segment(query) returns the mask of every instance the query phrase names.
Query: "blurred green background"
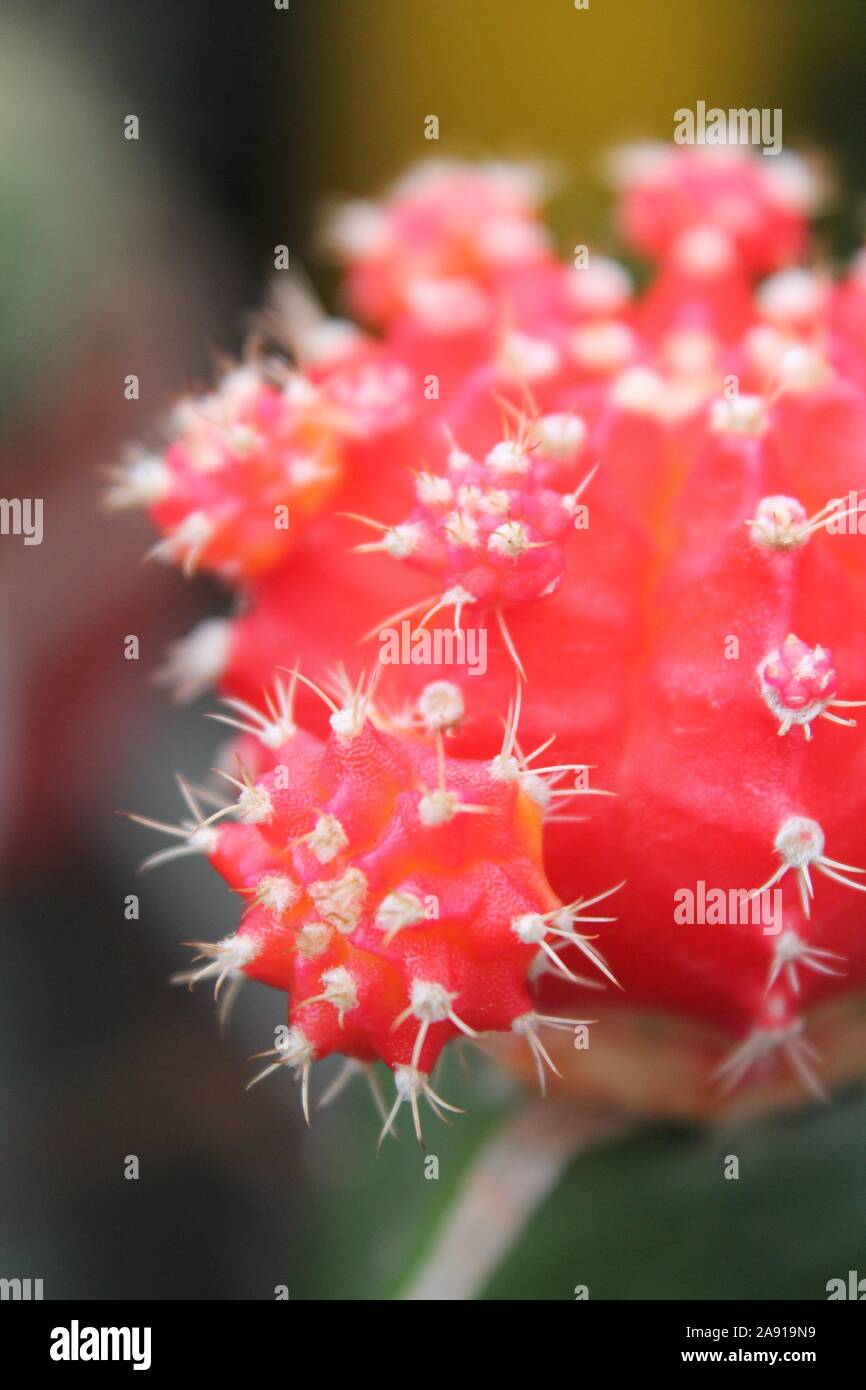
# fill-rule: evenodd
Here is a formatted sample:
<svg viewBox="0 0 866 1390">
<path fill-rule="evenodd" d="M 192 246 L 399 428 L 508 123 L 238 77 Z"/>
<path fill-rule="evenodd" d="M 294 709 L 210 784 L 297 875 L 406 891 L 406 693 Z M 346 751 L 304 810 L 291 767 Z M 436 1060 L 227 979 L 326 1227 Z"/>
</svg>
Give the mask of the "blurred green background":
<svg viewBox="0 0 866 1390">
<path fill-rule="evenodd" d="M 335 193 L 370 194 L 412 161 L 430 154 L 544 155 L 562 172 L 551 218 L 564 247 L 583 241 L 616 249 L 597 169 L 601 152 L 621 138 L 670 136 L 677 106 L 781 106 L 786 144 L 828 154 L 842 189 L 825 227 L 831 246 L 847 250 L 863 237 L 866 32 L 862 0 L 592 1 L 585 12 L 565 0 L 295 0 L 282 12 L 269 0 L 42 0 L 38 6 L 7 0 L 0 27 L 0 448 L 4 494 L 46 498 L 46 541 L 40 549 L 0 546 L 4 614 L 0 622 L 0 833 L 4 859 L 2 917 L 2 1194 L 0 1276 L 43 1277 L 47 1297 L 271 1298 L 280 1283 L 296 1298 L 390 1298 L 419 1260 L 471 1157 L 518 1098 L 512 1084 L 481 1063 L 471 1087 L 451 1060 L 442 1087 L 471 1113 L 427 1137 L 441 1164 L 439 1181 L 425 1180 L 423 1158 L 407 1138 L 375 1155 L 376 1117 L 359 1086 L 304 1131 L 292 1087 L 284 1076 L 245 1095 L 249 1053 L 266 1044 L 280 1016 L 278 998 L 251 986 L 221 1040 L 208 996 L 167 990 L 164 979 L 187 958 L 180 941 L 221 936 L 233 926 L 234 906 L 204 865 L 177 865 L 139 881 L 133 868 L 152 842 L 113 814 L 123 806 L 174 819 L 173 769 L 202 776 L 214 741 L 200 709 L 173 711 L 149 683 L 166 641 L 226 604 L 219 591 L 137 566 L 150 537 L 146 523 L 98 516 L 99 469 L 131 438 L 148 438 L 171 397 L 208 374 L 214 348 L 238 349 L 251 311 L 263 295 L 275 243 L 288 243 L 328 297 L 336 281 L 314 254 L 317 211 Z M 577 1161 L 486 1291 L 495 1298 L 568 1299 L 579 1282 L 595 1297 L 823 1298 L 827 1279 L 866 1268 L 866 1096 L 858 1093 L 730 1135 L 657 1127 Z M 122 660 L 123 635 L 141 635 L 141 663 Z M 123 896 L 141 894 L 141 921 L 123 920 Z M 141 375 L 141 401 L 122 399 L 125 373 Z M 141 140 L 122 140 L 123 116 L 140 116 Z M 740 1155 L 740 1181 L 722 1179 L 722 1157 Z M 425 115 L 440 117 L 439 145 L 423 141 Z M 140 1180 L 123 1179 L 126 1155 L 140 1157 Z"/>
</svg>

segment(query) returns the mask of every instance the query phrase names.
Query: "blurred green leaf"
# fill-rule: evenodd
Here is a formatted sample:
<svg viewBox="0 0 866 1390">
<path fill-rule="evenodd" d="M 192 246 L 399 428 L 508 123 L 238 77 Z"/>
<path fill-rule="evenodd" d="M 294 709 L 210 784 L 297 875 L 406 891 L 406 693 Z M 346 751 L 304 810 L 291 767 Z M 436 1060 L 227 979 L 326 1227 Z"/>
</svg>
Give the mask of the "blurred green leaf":
<svg viewBox="0 0 866 1390">
<path fill-rule="evenodd" d="M 653 1127 L 576 1159 L 485 1290 L 484 1298 L 523 1300 L 573 1299 L 575 1285 L 587 1284 L 591 1299 L 824 1299 L 826 1281 L 853 1268 L 866 1272 L 866 1091 L 857 1089 L 832 1104 L 720 1131 Z M 310 1150 L 318 1178 L 318 1206 L 311 1215 L 312 1259 L 304 1298 L 375 1299 L 396 1297 L 423 1256 L 471 1160 L 517 1099 L 498 1093 L 494 1074 L 480 1076 L 483 1098 L 452 1067 L 442 1093 L 472 1110 L 451 1128 L 424 1121 L 429 1153 L 439 1158 L 439 1180 L 425 1179 L 425 1156 L 414 1144 L 406 1113 L 401 1118 L 401 1143 L 388 1142 L 375 1154 L 376 1121 L 360 1089 L 343 1113 L 341 1134 L 323 1133 Z M 727 1155 L 739 1157 L 739 1179 L 724 1178 Z"/>
<path fill-rule="evenodd" d="M 714 1132 L 652 1130 L 577 1160 L 485 1291 L 490 1299 L 571 1299 L 576 1284 L 588 1284 L 590 1299 L 824 1299 L 826 1280 L 858 1267 L 866 1274 L 866 1092 L 860 1090 L 840 1098 L 830 1108 L 814 1107 L 737 1129 Z M 725 1156 L 739 1156 L 739 1179 L 724 1178 Z"/>
</svg>

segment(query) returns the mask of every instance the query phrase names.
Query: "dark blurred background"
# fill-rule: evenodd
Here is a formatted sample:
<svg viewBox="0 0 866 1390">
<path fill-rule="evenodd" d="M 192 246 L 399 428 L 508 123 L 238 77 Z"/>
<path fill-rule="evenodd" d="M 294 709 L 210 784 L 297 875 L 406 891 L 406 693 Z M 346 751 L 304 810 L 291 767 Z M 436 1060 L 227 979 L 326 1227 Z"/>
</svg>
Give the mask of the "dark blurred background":
<svg viewBox="0 0 866 1390">
<path fill-rule="evenodd" d="M 132 438 L 147 441 L 172 398 L 209 374 L 216 349 L 236 352 L 266 286 L 275 244 L 285 242 L 332 303 L 336 280 L 314 251 L 317 211 L 333 193 L 369 194 L 431 148 L 422 138 L 424 115 L 440 116 L 439 154 L 546 155 L 560 163 L 563 179 L 551 216 L 564 247 L 585 241 L 616 250 L 597 170 L 600 152 L 620 138 L 670 136 L 677 106 L 782 106 L 785 144 L 827 152 L 844 188 L 825 226 L 830 244 L 844 248 L 863 235 L 866 182 L 866 15 L 861 0 L 593 1 L 585 13 L 560 0 L 293 0 L 285 12 L 268 0 L 7 0 L 0 21 L 0 450 L 3 496 L 45 498 L 45 540 L 38 548 L 0 537 L 0 789 L 3 1112 L 0 1277 L 43 1277 L 46 1297 L 270 1298 L 280 1283 L 297 1299 L 389 1295 L 450 1197 L 465 1162 L 510 1099 L 511 1083 L 482 1068 L 470 1093 L 473 1113 L 436 1140 L 442 1179 L 426 1183 L 420 1157 L 404 1142 L 375 1158 L 376 1119 L 365 1095 L 350 1093 L 306 1134 L 286 1076 L 245 1094 L 249 1053 L 270 1043 L 281 1000 L 250 985 L 222 1039 L 206 987 L 194 996 L 165 986 L 191 938 L 216 939 L 234 927 L 235 906 L 204 865 L 184 860 L 139 880 L 134 867 L 155 841 L 114 814 L 126 806 L 172 820 L 180 813 L 171 773 L 205 774 L 215 740 L 201 709 L 173 710 L 151 682 L 167 642 L 228 603 L 217 589 L 138 562 L 152 538 L 144 520 L 99 514 L 100 472 Z M 490 1290 L 495 1297 L 567 1298 L 578 1281 L 605 1297 L 822 1297 L 825 1280 L 864 1263 L 866 1102 L 854 1092 L 824 1112 L 775 1120 L 736 1138 L 750 1182 L 721 1184 L 718 1174 L 730 1137 L 655 1129 L 579 1163 Z M 139 635 L 141 661 L 123 660 L 125 635 Z M 123 918 L 126 894 L 140 894 L 140 921 Z M 123 399 L 127 373 L 141 377 L 140 401 Z M 140 140 L 122 138 L 126 115 L 139 116 Z M 127 1155 L 139 1157 L 139 1180 L 123 1177 Z"/>
</svg>

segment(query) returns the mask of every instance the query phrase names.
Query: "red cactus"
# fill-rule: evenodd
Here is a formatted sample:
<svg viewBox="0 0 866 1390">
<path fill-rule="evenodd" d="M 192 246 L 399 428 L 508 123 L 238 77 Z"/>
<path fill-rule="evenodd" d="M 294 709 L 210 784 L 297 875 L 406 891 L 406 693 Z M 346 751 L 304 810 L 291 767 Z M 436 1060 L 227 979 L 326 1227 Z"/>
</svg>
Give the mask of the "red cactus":
<svg viewBox="0 0 866 1390">
<path fill-rule="evenodd" d="M 330 227 L 330 241 L 348 268 L 347 295 L 351 307 L 366 321 L 382 325 L 407 314 L 434 334 L 460 332 L 478 327 L 496 308 L 496 298 L 528 272 L 554 265 L 549 238 L 538 216 L 543 181 L 538 169 L 493 163 L 478 168 L 447 161 L 428 161 L 402 180 L 381 205 L 355 201 L 342 208 Z"/>
<path fill-rule="evenodd" d="M 135 460 L 120 474 L 109 496 L 114 505 L 145 503 L 164 537 L 153 553 L 181 564 L 188 574 L 200 567 L 213 570 L 230 580 L 255 577 L 277 566 L 294 546 L 298 520 L 315 515 L 339 482 L 341 467 L 339 419 L 313 384 L 298 373 L 274 370 L 271 382 L 256 365 L 228 371 L 212 394 L 176 405 L 172 422 L 177 435 L 161 460 Z"/>
<path fill-rule="evenodd" d="M 626 274 L 602 259 L 585 273 L 555 263 L 524 176 L 499 169 L 436 168 L 340 223 L 352 306 L 386 332 L 381 344 L 343 332 L 313 355 L 295 317 L 282 326 L 305 372 L 248 373 L 192 414 L 162 463 L 134 464 L 126 491 L 148 502 L 173 554 L 191 517 L 207 517 L 196 558 L 247 585 L 243 615 L 202 629 L 172 655 L 168 674 L 187 695 L 216 681 L 237 731 L 238 799 L 206 820 L 193 797 L 178 853 L 203 852 L 248 904 L 238 934 L 205 950 L 200 976 L 248 975 L 289 992 L 290 1030 L 274 1057 L 306 1076 L 313 1061 L 338 1051 L 359 1064 L 382 1059 L 397 1075 L 397 1102 L 444 1104 L 426 1079 L 449 1037 L 499 1031 L 528 1037 L 536 1063 L 550 1060 L 536 1025 L 573 1023 L 601 983 L 610 986 L 584 1067 L 591 1089 L 628 1089 L 603 1063 L 605 1029 L 645 1011 L 665 1020 L 705 1069 L 692 1108 L 713 1106 L 712 1056 L 727 1086 L 751 1085 L 758 1061 L 781 1093 L 780 1057 L 815 1091 L 821 1069 L 803 1028 L 839 1015 L 866 980 L 859 893 L 864 890 L 866 749 L 847 710 L 866 695 L 866 659 L 858 635 L 866 614 L 860 497 L 866 482 L 861 273 L 842 285 L 790 265 L 807 245 L 805 172 L 729 150 L 671 149 L 622 164 L 622 225 L 634 245 L 661 262 L 656 282 L 634 303 Z M 484 670 L 434 644 L 420 657 L 380 653 L 379 682 L 334 684 L 328 668 L 392 623 L 408 621 L 413 638 L 444 621 L 484 638 Z M 270 533 L 268 515 L 297 448 L 323 467 L 289 498 L 291 540 Z M 576 930 L 584 909 L 626 879 L 599 950 Z M 614 791 L 582 825 L 563 806 L 603 786 Z M 580 1086 L 573 1049 L 553 1045 L 553 1058 Z M 832 1035 L 829 1077 L 855 1064 Z M 304 675 L 273 680 L 300 653 Z M 575 974 L 581 955 L 597 968 L 591 980 Z M 698 917 L 677 912 L 690 894 Z"/>
<path fill-rule="evenodd" d="M 342 708 L 323 697 L 332 714 L 326 743 L 293 727 L 290 695 L 272 722 L 262 720 L 257 734 L 268 769 L 253 777 L 241 762 L 242 780 L 229 776 L 239 795 L 228 808 L 238 822 L 214 829 L 224 810 L 202 821 L 188 847 L 205 853 L 234 891 L 250 899 L 236 935 L 215 943 L 196 943 L 205 964 L 182 977 L 193 981 L 213 976 L 218 991 L 226 979 L 246 976 L 289 992 L 289 1031 L 274 1051 L 277 1061 L 298 1069 L 303 1079 L 306 1114 L 309 1065 L 336 1052 L 362 1064 L 381 1059 L 396 1072 L 399 1098 L 409 1100 L 420 1139 L 419 1097 L 448 1110 L 427 1079 L 443 1046 L 453 1035 L 512 1029 L 528 1039 L 540 1066 L 546 1054 L 536 1032 L 544 1025 L 570 1027 L 577 1021 L 537 1014 L 528 983 L 548 967 L 577 982 L 554 947 L 574 945 L 609 975 L 595 948 L 574 929 L 585 920 L 578 901 L 565 906 L 550 890 L 540 860 L 544 775 L 522 773 L 511 750 L 516 729 L 511 725 L 500 755 L 488 763 L 446 756 L 442 730 L 453 717 L 456 689 L 430 688 L 420 703 L 419 726 L 433 732 L 433 745 L 419 733 L 388 730 L 368 716 L 369 692 L 354 691 Z"/>
<path fill-rule="evenodd" d="M 711 148 L 696 146 L 669 146 L 659 143 L 622 148 L 611 159 L 611 173 L 622 194 L 618 217 L 626 239 L 642 254 L 659 261 L 666 258 L 697 228 L 708 228 L 714 237 L 726 239 L 738 263 L 751 273 L 765 272 L 794 261 L 806 249 L 806 217 L 815 210 L 822 191 L 816 173 L 790 153 L 768 159 L 755 158 L 749 148 L 735 144 Z"/>
</svg>

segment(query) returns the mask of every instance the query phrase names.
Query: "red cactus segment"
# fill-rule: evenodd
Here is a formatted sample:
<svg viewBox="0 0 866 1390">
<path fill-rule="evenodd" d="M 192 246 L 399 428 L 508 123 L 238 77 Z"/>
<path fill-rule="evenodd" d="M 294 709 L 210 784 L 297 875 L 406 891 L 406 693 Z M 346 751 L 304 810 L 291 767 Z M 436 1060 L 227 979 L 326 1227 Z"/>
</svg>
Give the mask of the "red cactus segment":
<svg viewBox="0 0 866 1390">
<path fill-rule="evenodd" d="M 362 551 L 380 550 L 441 578 L 442 602 L 460 608 L 472 603 L 481 611 L 501 603 L 507 605 L 544 596 L 557 589 L 565 569 L 564 542 L 573 528 L 573 515 L 582 487 L 567 495 L 543 485 L 545 466 L 542 452 L 547 446 L 555 454 L 571 433 L 568 422 L 547 421 L 534 444 L 528 437 L 498 441 L 479 463 L 455 446 L 450 452 L 448 476 L 422 473 L 416 483 L 418 506 L 403 523 L 383 529 L 382 539 L 357 547 Z"/>
<path fill-rule="evenodd" d="M 111 493 L 115 502 L 143 502 L 164 537 L 152 553 L 180 564 L 189 573 L 202 567 L 234 580 L 270 571 L 289 554 L 306 522 L 318 513 L 341 479 L 342 467 L 337 415 L 309 380 L 298 374 L 286 374 L 281 382 L 269 381 L 261 369 L 251 364 L 226 373 L 213 393 L 181 403 L 175 410 L 172 421 L 176 436 L 161 461 L 133 464 Z"/>
<path fill-rule="evenodd" d="M 720 146 L 698 145 L 675 147 L 662 144 L 624 148 L 615 154 L 610 170 L 621 194 L 619 216 L 623 232 L 635 249 L 652 259 L 665 260 L 700 228 L 721 245 L 723 239 L 745 270 L 758 273 L 790 263 L 804 250 L 808 219 L 822 196 L 818 176 L 798 157 L 786 154 L 764 159 L 743 145 L 733 144 Z"/>
<path fill-rule="evenodd" d="M 204 961 L 183 978 L 223 981 L 245 975 L 289 992 L 291 1039 L 274 1055 L 293 1067 L 338 1052 L 362 1062 L 380 1058 L 398 1073 L 426 1078 L 449 1038 L 509 1028 L 533 1012 L 529 978 L 538 954 L 563 971 L 556 948 L 575 940 L 579 913 L 563 906 L 547 884 L 541 863 L 541 810 L 519 777 L 504 776 L 493 764 L 447 757 L 440 732 L 431 740 L 376 727 L 369 717 L 369 697 L 359 697 L 334 711 L 325 743 L 299 731 L 271 753 L 272 770 L 236 781 L 238 799 L 209 818 L 211 862 L 248 904 L 237 934 L 212 945 L 196 943 Z M 216 829 L 214 823 L 228 814 L 237 820 Z"/>
<path fill-rule="evenodd" d="M 430 161 L 396 185 L 382 204 L 349 203 L 334 219 L 329 238 L 348 268 L 347 296 L 359 317 L 375 324 L 384 324 L 406 311 L 434 332 L 451 332 L 476 325 L 488 313 L 484 288 L 505 284 L 522 270 L 546 264 L 550 256 L 549 237 L 538 216 L 541 191 L 540 175 L 530 168 L 496 163 L 479 167 L 444 161 Z"/>
<path fill-rule="evenodd" d="M 757 497 L 778 481 L 772 421 L 756 434 L 724 431 L 711 435 L 679 506 L 676 551 L 652 606 L 657 616 L 639 680 L 639 698 L 622 762 L 610 780 L 621 794 L 610 810 L 601 844 L 593 837 L 599 871 L 626 875 L 621 922 L 609 938 L 607 955 L 629 992 L 658 1007 L 716 1017 L 730 1028 L 759 1028 L 767 984 L 782 927 L 767 915 L 777 885 L 796 915 L 789 926 L 803 946 L 843 954 L 839 937 L 826 927 L 818 943 L 808 922 L 814 890 L 824 923 L 856 913 L 864 844 L 854 828 L 853 791 L 864 755 L 837 729 L 817 760 L 792 740 L 775 740 L 759 692 L 780 699 L 779 718 L 789 725 L 825 712 L 836 692 L 826 640 L 840 655 L 839 667 L 856 680 L 864 668 L 853 637 L 863 600 L 848 583 L 827 542 L 778 547 L 754 546 L 742 520 L 762 513 Z M 798 1009 L 860 979 L 866 960 L 859 942 L 834 979 L 818 971 L 802 972 Z M 724 915 L 676 919 L 678 893 L 694 901 L 711 892 L 726 904 Z M 548 852 L 548 869 L 559 892 L 569 892 L 567 861 Z M 793 624 L 823 638 L 814 649 L 788 636 Z M 771 512 L 804 521 L 798 510 L 775 499 Z M 779 989 L 787 996 L 791 983 L 783 973 Z M 650 936 L 642 928 L 649 916 L 655 925 Z M 760 885 L 757 901 L 746 895 Z"/>
<path fill-rule="evenodd" d="M 755 275 L 789 265 L 801 252 L 806 241 L 807 219 L 822 193 L 817 175 L 796 157 L 784 154 L 767 159 L 734 142 L 730 145 L 644 146 L 620 150 L 611 161 L 611 172 L 620 192 L 619 222 L 626 239 L 641 253 L 662 263 L 663 269 L 640 305 L 639 319 L 643 330 L 654 340 L 674 330 L 698 330 L 716 335 L 724 342 L 735 342 L 753 324 L 756 314 L 750 283 Z M 777 307 L 785 322 L 803 321 L 798 312 L 806 300 L 788 277 L 806 273 L 794 270 L 767 287 L 763 298 L 769 318 L 777 318 Z"/>
</svg>

